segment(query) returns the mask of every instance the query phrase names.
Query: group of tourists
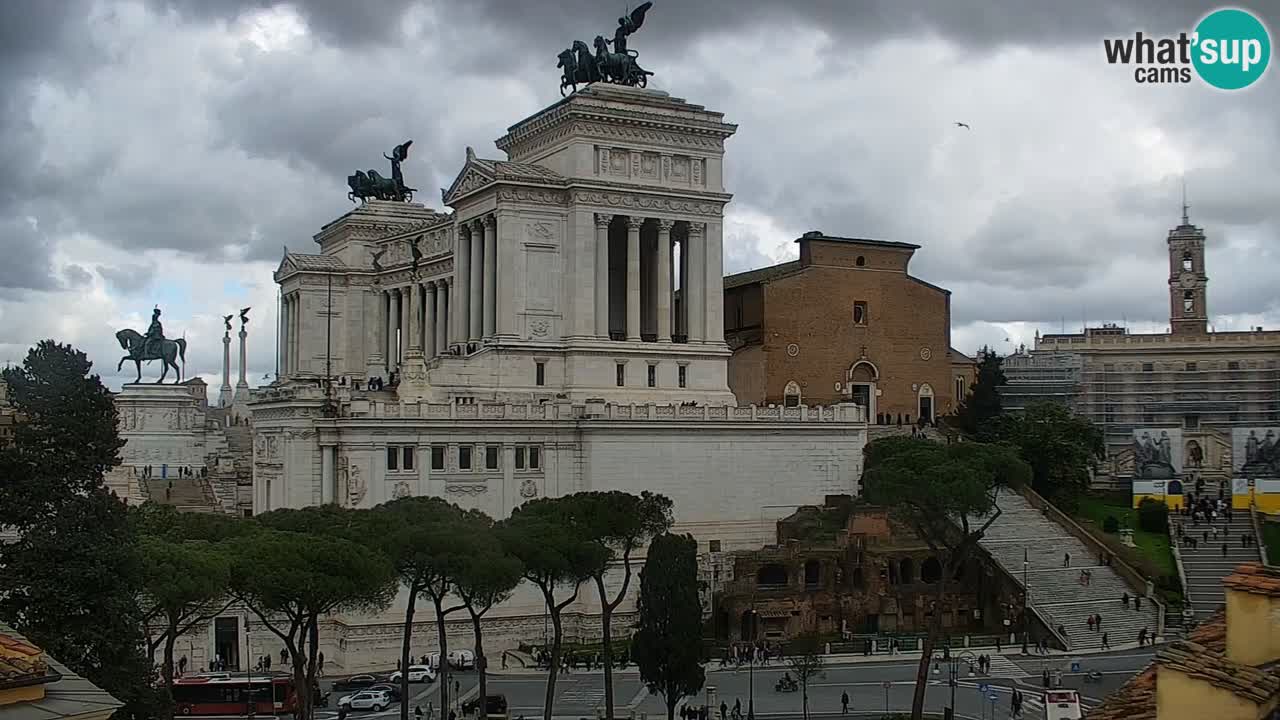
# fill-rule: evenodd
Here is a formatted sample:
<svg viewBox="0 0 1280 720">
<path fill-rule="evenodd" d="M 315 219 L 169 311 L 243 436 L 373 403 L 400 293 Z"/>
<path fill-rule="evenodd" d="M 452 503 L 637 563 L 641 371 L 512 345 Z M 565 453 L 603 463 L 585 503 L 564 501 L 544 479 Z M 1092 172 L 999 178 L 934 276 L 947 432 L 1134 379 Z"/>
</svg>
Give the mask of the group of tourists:
<svg viewBox="0 0 1280 720">
<path fill-rule="evenodd" d="M 767 667 L 772 660 L 782 661 L 783 656 L 780 645 L 772 645 L 763 641 L 743 642 L 730 644 L 720 659 L 719 666 L 723 668 L 729 666 L 739 666 L 753 662 Z"/>
</svg>

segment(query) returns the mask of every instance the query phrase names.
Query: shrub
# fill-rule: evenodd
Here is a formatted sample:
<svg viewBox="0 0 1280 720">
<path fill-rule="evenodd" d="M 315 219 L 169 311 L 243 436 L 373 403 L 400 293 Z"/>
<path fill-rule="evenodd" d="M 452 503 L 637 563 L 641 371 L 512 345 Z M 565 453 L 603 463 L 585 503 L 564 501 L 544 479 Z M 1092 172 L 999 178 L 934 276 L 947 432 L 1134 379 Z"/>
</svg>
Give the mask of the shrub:
<svg viewBox="0 0 1280 720">
<path fill-rule="evenodd" d="M 1138 526 L 1143 531 L 1162 534 L 1167 533 L 1168 527 L 1168 508 L 1164 502 L 1151 498 L 1145 498 L 1138 505 Z"/>
<path fill-rule="evenodd" d="M 1119 531 L 1119 522 L 1116 517 L 1112 515 L 1109 515 L 1103 520 L 1102 529 L 1107 533 L 1113 534 Z"/>
</svg>

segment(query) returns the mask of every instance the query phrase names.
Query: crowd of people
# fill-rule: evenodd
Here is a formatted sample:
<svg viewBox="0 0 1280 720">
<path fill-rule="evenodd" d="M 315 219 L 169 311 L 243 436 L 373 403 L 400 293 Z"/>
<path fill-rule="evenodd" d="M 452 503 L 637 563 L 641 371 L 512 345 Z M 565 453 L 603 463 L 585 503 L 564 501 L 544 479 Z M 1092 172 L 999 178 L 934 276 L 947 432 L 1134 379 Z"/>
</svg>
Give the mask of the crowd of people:
<svg viewBox="0 0 1280 720">
<path fill-rule="evenodd" d="M 1193 494 L 1187 494 L 1186 503 L 1177 509 L 1179 516 L 1183 519 L 1174 521 L 1173 533 L 1180 546 L 1196 550 L 1202 542 L 1208 547 L 1208 543 L 1221 541 L 1221 555 L 1227 557 L 1229 546 L 1230 524 L 1233 518 L 1233 508 L 1223 498 L 1211 499 L 1202 496 L 1198 498 Z M 1240 533 L 1240 547 L 1250 547 L 1257 543 L 1251 532 Z M 1192 529 L 1188 530 L 1187 519 Z"/>
<path fill-rule="evenodd" d="M 768 643 L 764 641 L 731 643 L 726 649 L 719 662 L 719 667 L 739 666 L 753 662 L 767 667 L 774 660 L 781 662 L 783 658 L 781 646 Z"/>
</svg>

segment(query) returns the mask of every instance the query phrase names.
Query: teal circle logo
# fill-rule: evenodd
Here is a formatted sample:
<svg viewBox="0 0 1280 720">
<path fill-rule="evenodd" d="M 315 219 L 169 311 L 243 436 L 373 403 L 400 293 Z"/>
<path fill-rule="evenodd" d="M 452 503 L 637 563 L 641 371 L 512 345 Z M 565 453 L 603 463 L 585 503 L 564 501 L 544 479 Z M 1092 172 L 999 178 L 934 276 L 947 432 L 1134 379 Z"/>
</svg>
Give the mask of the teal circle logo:
<svg viewBox="0 0 1280 720">
<path fill-rule="evenodd" d="M 1192 60 L 1196 71 L 1205 82 L 1219 89 L 1230 90 L 1242 89 L 1256 82 L 1264 73 L 1269 63 L 1271 52 L 1270 37 L 1264 24 L 1248 11 L 1232 8 L 1218 9 L 1204 17 L 1196 27 Z"/>
</svg>

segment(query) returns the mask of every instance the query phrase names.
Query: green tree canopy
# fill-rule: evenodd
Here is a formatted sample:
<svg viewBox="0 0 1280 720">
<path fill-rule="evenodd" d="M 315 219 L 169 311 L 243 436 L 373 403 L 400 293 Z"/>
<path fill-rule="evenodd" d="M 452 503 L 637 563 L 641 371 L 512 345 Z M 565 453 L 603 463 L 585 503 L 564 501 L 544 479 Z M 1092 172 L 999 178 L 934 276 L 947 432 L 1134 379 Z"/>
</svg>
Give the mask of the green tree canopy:
<svg viewBox="0 0 1280 720">
<path fill-rule="evenodd" d="M 705 684 L 705 671 L 701 663 L 702 608 L 698 594 L 697 544 L 692 536 L 664 534 L 655 538 L 649 547 L 641 579 L 638 603 L 639 623 L 632 644 L 632 652 L 642 679 L 652 691 L 662 695 L 667 706 L 668 720 L 673 720 L 676 707 L 681 699 L 697 694 Z"/>
<path fill-rule="evenodd" d="M 991 435 L 994 439 L 1015 446 L 1032 471 L 1032 489 L 1068 509 L 1073 508 L 1080 495 L 1088 489 L 1092 470 L 1107 456 L 1103 432 L 1087 418 L 1075 415 L 1064 405 L 1054 402 L 1042 402 L 1029 405 L 1024 412 L 1004 415 L 992 424 Z"/>
<path fill-rule="evenodd" d="M 785 663 L 795 675 L 802 692 L 802 710 L 805 720 L 809 719 L 808 691 L 810 682 L 814 679 L 823 677 L 825 673 L 825 658 L 822 638 L 815 634 L 808 633 L 797 638 L 789 645 Z"/>
<path fill-rule="evenodd" d="M 477 671 L 479 679 L 479 698 L 487 698 L 487 656 L 483 648 L 482 617 L 497 604 L 509 599 L 523 577 L 524 565 L 503 546 L 494 530 L 493 522 L 486 517 L 469 523 L 470 531 L 461 541 L 469 551 L 456 569 L 454 590 L 462 600 L 472 620 Z M 487 718 L 487 703 L 482 701 L 479 705 L 480 718 Z"/>
<path fill-rule="evenodd" d="M 955 414 L 958 428 L 972 437 L 980 437 L 988 424 L 1003 413 L 1000 389 L 1008 383 L 1002 367 L 1003 358 L 990 348 L 984 346 L 978 353 L 978 363 L 975 381 L 965 398 L 963 398 Z"/>
<path fill-rule="evenodd" d="M 1030 470 L 1013 448 L 1006 445 L 964 442 L 945 445 L 922 439 L 896 437 L 873 441 L 867 447 L 863 481 L 864 493 L 871 502 L 887 507 L 894 517 L 913 530 L 935 552 L 944 570 L 935 586 L 935 602 L 940 611 L 935 612 L 923 644 L 913 703 L 913 718 L 921 718 L 931 654 L 941 628 L 942 607 L 948 583 L 974 551 L 984 532 L 999 515 L 996 499 L 1001 488 L 1021 486 L 1030 479 Z"/>
</svg>

